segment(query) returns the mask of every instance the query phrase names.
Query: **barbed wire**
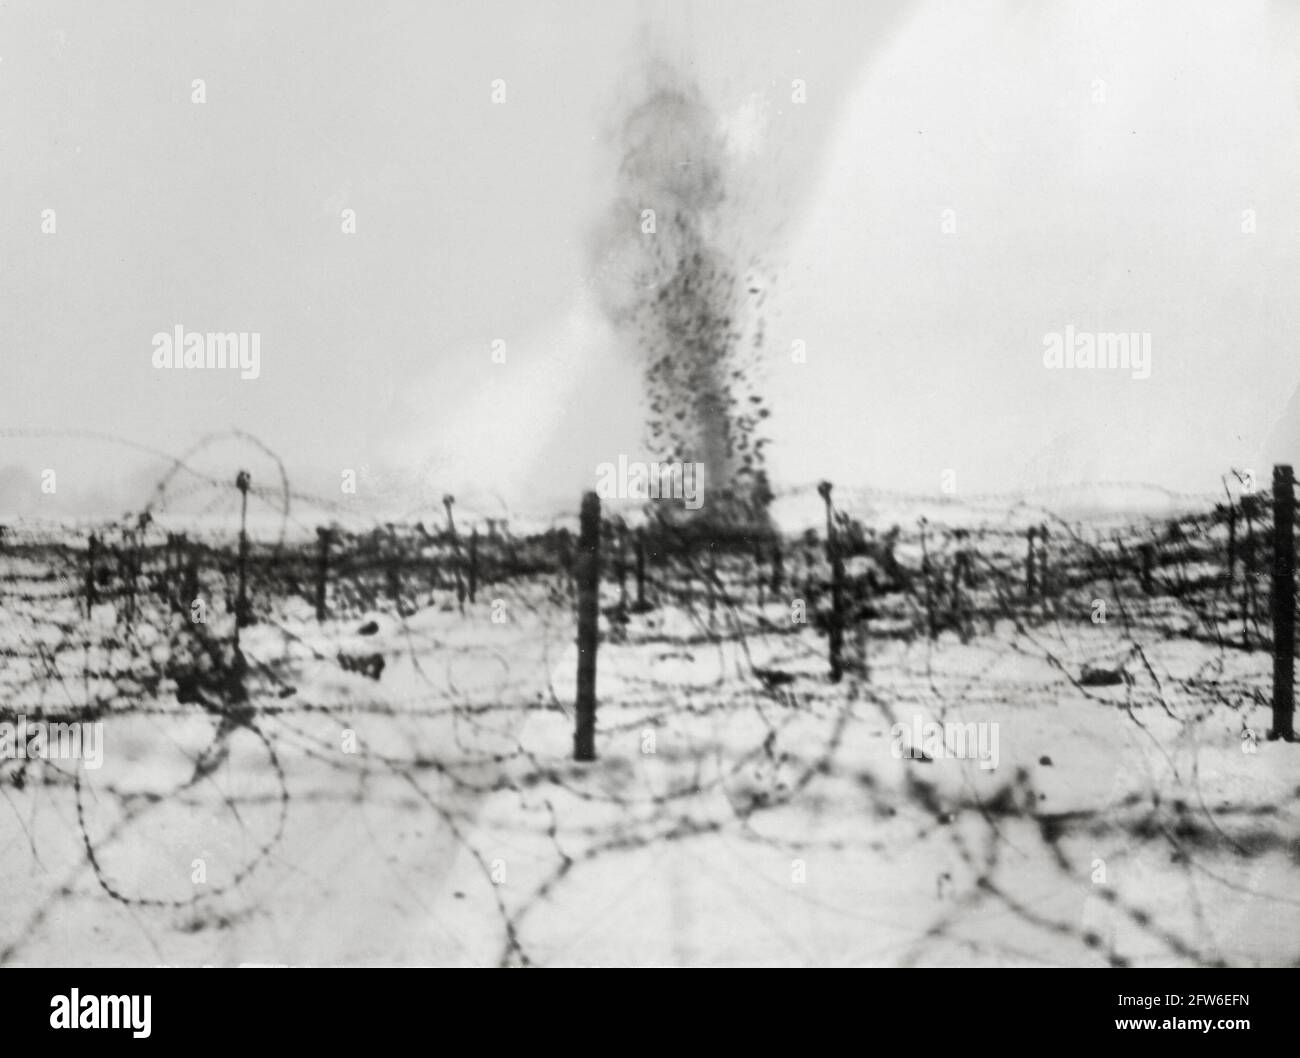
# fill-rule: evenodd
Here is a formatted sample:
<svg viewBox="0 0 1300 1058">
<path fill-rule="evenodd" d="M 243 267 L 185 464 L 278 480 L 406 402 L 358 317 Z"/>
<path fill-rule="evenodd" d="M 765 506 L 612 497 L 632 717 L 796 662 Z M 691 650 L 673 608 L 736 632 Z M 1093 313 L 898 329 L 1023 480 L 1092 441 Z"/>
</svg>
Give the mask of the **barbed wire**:
<svg viewBox="0 0 1300 1058">
<path fill-rule="evenodd" d="M 285 517 L 271 536 L 240 541 L 237 525 L 163 516 L 179 503 L 236 514 L 236 480 L 191 469 L 195 448 L 175 461 L 144 509 L 87 531 L 12 523 L 0 535 L 0 610 L 5 614 L 0 722 L 102 722 L 167 760 L 145 776 L 101 776 L 73 763 L 0 758 L 0 787 L 71 810 L 83 855 L 0 939 L 0 964 L 29 956 L 63 903 L 98 899 L 150 916 L 186 909 L 221 920 L 223 906 L 280 864 L 297 815 L 324 804 L 364 804 L 429 814 L 475 867 L 499 923 L 501 964 L 532 964 L 529 927 L 562 887 L 598 861 L 722 834 L 794 857 L 812 850 L 877 855 L 878 835 L 793 836 L 773 824 L 787 809 L 860 804 L 885 832 L 946 836 L 969 885 L 937 919 L 875 948 L 869 958 L 919 962 L 940 943 L 967 945 L 960 923 L 996 905 L 1039 935 L 1123 962 L 1089 927 L 1041 912 L 997 879 L 1002 856 L 1031 832 L 1064 885 L 1084 891 L 1088 869 L 1066 847 L 1068 837 L 1094 833 L 1130 843 L 1166 842 L 1186 876 L 1223 878 L 1208 851 L 1261 846 L 1250 803 L 1208 804 L 1199 772 L 1173 761 L 1148 716 L 1161 715 L 1192 743 L 1225 718 L 1248 732 L 1266 702 L 1260 670 L 1240 671 L 1233 660 L 1272 651 L 1266 577 L 1272 528 L 1269 494 L 1206 496 L 1204 509 L 1107 526 L 1104 533 L 1038 506 L 1032 527 L 1008 525 L 1009 507 L 977 526 L 872 524 L 852 506 L 866 496 L 931 505 L 935 498 L 853 489 L 832 507 L 835 559 L 822 531 L 682 534 L 657 523 L 608 519 L 602 529 L 601 635 L 619 690 L 601 702 L 601 737 L 609 748 L 651 732 L 674 733 L 678 766 L 638 775 L 611 748 L 608 766 L 588 770 L 526 737 L 531 717 L 564 727 L 570 710 L 555 673 L 572 653 L 575 543 L 567 527 L 514 536 L 507 528 L 377 522 L 367 530 L 312 524 L 298 512 L 334 509 L 282 481 L 247 492 Z M 1117 711 L 1135 737 L 1165 756 L 1186 793 L 1178 809 L 1156 795 L 1056 816 L 1042 810 L 1032 778 L 1021 770 L 992 789 L 968 782 L 958 796 L 913 767 L 891 788 L 853 755 L 863 733 L 891 727 L 921 703 L 940 722 L 1013 697 L 1068 697 Z M 1117 891 L 1088 889 L 1171 958 L 1212 966 L 1229 959 L 1221 949 L 1160 920 Z M 540 817 L 553 862 L 516 901 L 495 882 L 492 841 L 536 835 Z M 154 850 L 159 835 L 189 835 L 196 812 L 209 822 L 184 848 L 220 833 L 231 852 L 218 878 L 198 886 L 175 869 L 175 850 Z M 1162 670 L 1155 647 L 1174 640 L 1209 648 L 1193 675 Z M 936 669 L 935 659 L 978 643 L 991 644 L 991 658 L 960 679 Z M 519 810 L 488 837 L 478 822 L 489 799 L 513 797 Z M 846 641 L 845 681 L 826 681 L 826 642 L 837 627 Z M 1245 885 L 1255 899 L 1290 905 L 1290 896 Z M 314 542 L 289 539 L 288 527 L 321 531 Z M 1008 677 L 996 673 L 1008 660 L 1024 666 Z M 99 897 L 76 885 L 87 873 Z M 666 657 L 686 671 L 660 671 Z"/>
</svg>

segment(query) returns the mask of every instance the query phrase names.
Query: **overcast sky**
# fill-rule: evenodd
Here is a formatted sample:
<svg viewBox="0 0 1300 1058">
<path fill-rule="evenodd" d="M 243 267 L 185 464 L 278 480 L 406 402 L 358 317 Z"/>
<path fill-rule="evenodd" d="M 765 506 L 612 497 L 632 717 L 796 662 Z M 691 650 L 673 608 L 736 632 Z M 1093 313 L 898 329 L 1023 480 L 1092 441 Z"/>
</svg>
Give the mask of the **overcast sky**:
<svg viewBox="0 0 1300 1058">
<path fill-rule="evenodd" d="M 207 433 L 238 427 L 279 454 L 294 480 L 329 490 L 345 468 L 417 504 L 446 490 L 494 490 L 517 506 L 540 506 L 593 486 L 595 463 L 638 452 L 644 411 L 637 364 L 594 298 L 593 238 L 616 196 L 620 120 L 646 91 L 648 59 L 676 70 L 712 110 L 727 154 L 738 266 L 759 258 L 771 277 L 763 312 L 774 477 L 779 485 L 818 479 L 927 492 L 949 468 L 966 491 L 1108 478 L 1211 491 L 1227 468 L 1300 458 L 1300 347 L 1296 332 L 1300 260 L 1300 5 L 1278 2 L 664 3 L 660 2 L 70 3 L 41 0 L 0 7 L 0 334 L 5 364 L 0 410 L 0 510 L 31 510 L 43 468 L 57 468 L 62 504 L 109 514 L 135 502 L 160 465 L 137 449 L 67 436 L 85 429 L 178 455 Z M 261 377 L 154 369 L 151 338 L 175 328 L 261 333 Z M 1151 334 L 1151 375 L 1044 368 L 1044 334 L 1065 330 Z M 356 210 L 356 235 L 342 232 L 342 210 Z M 791 362 L 793 341 L 806 342 L 807 363 Z M 42 210 L 55 210 L 56 232 L 42 233 Z M 505 340 L 505 363 L 492 363 L 492 340 Z M 492 102 L 493 80 L 505 80 L 506 102 Z M 793 80 L 806 81 L 806 103 L 792 100 Z"/>
</svg>

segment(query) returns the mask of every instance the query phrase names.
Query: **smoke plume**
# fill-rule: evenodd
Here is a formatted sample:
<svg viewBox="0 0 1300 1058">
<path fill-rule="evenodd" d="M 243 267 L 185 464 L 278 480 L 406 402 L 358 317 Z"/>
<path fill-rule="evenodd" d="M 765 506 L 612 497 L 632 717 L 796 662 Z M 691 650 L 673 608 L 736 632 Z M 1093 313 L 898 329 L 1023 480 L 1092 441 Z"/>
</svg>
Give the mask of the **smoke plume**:
<svg viewBox="0 0 1300 1058">
<path fill-rule="evenodd" d="M 648 94 L 625 115 L 618 128 L 619 169 L 616 196 L 598 236 L 596 265 L 601 303 L 623 341 L 642 362 L 647 406 L 647 442 L 656 459 L 703 463 L 708 491 L 705 506 L 713 517 L 726 516 L 728 507 L 754 511 L 766 489 L 761 429 L 768 412 L 758 391 L 758 363 L 763 341 L 761 310 L 764 294 L 756 253 L 745 245 L 741 200 L 729 192 L 728 151 L 717 117 L 691 85 L 662 67 L 653 70 Z"/>
</svg>

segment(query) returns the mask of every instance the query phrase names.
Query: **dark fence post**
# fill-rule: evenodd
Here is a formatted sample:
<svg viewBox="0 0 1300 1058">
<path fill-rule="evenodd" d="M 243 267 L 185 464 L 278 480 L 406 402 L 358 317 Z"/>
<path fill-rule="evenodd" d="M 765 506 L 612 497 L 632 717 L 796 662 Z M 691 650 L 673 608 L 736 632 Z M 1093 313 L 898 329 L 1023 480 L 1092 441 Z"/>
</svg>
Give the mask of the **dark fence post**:
<svg viewBox="0 0 1300 1058">
<path fill-rule="evenodd" d="M 708 545 L 709 563 L 706 579 L 707 596 L 708 623 L 710 632 L 714 631 L 716 617 L 715 613 L 716 605 L 715 583 L 716 579 L 716 552 L 714 544 L 711 540 Z"/>
<path fill-rule="evenodd" d="M 85 585 L 87 617 L 91 616 L 93 607 L 97 602 L 96 579 L 96 564 L 99 541 L 93 532 L 89 534 L 87 557 L 87 568 Z"/>
<path fill-rule="evenodd" d="M 182 610 L 181 592 L 183 583 L 184 561 L 184 535 L 168 533 L 164 584 L 165 584 L 164 596 L 171 610 L 178 612 Z"/>
<path fill-rule="evenodd" d="M 1236 532 L 1236 509 L 1229 496 L 1229 503 L 1227 511 L 1228 521 L 1227 566 L 1227 583 L 1230 587 L 1235 580 Z"/>
<path fill-rule="evenodd" d="M 970 585 L 969 566 L 969 556 L 967 548 L 965 530 L 957 529 L 953 534 L 956 541 L 951 573 L 950 596 L 950 619 L 959 632 L 964 641 L 970 633 L 970 627 L 968 619 L 966 593 L 962 590 Z"/>
<path fill-rule="evenodd" d="M 180 596 L 183 582 L 183 575 L 185 551 L 185 534 L 168 534 L 169 547 L 168 552 L 168 572 L 167 595 L 169 604 L 173 609 L 178 611 L 182 609 Z"/>
<path fill-rule="evenodd" d="M 453 513 L 454 497 L 448 494 L 443 496 L 443 502 L 447 516 L 447 530 L 451 540 L 453 549 L 453 566 L 455 577 L 456 591 L 460 613 L 464 613 L 465 589 L 461 568 L 462 562 L 460 552 L 459 540 L 455 526 Z"/>
<path fill-rule="evenodd" d="M 127 593 L 126 616 L 128 627 L 134 622 L 136 607 L 136 578 L 137 568 L 136 563 L 138 555 L 135 534 L 134 530 L 129 529 L 124 532 L 123 553 L 121 557 L 120 564 L 124 572 Z"/>
<path fill-rule="evenodd" d="M 478 529 L 474 527 L 471 533 L 469 548 L 468 593 L 470 603 L 475 603 L 479 572 L 478 543 Z"/>
<path fill-rule="evenodd" d="M 156 595 L 165 602 L 170 602 L 172 586 L 172 574 L 174 543 L 174 534 L 166 531 L 165 542 L 162 553 L 162 571 L 154 576 L 154 590 Z"/>
<path fill-rule="evenodd" d="M 186 550 L 185 546 L 186 540 L 185 534 L 169 534 L 169 549 L 168 602 L 172 609 L 178 612 L 182 610 L 181 592 L 183 587 L 184 565 Z"/>
<path fill-rule="evenodd" d="M 1242 513 L 1246 524 L 1246 531 L 1242 549 L 1242 562 L 1243 572 L 1240 605 L 1242 650 L 1251 650 L 1249 624 L 1255 601 L 1255 542 L 1253 528 L 1253 523 L 1257 500 L 1254 494 L 1241 496 Z"/>
<path fill-rule="evenodd" d="M 830 676 L 831 682 L 838 682 L 843 676 L 842 656 L 843 638 L 843 590 L 844 568 L 839 553 L 837 537 L 835 530 L 831 497 L 832 483 L 823 482 L 817 487 L 826 507 L 826 553 L 831 569 L 831 611 L 828 629 Z"/>
<path fill-rule="evenodd" d="M 316 615 L 318 622 L 323 622 L 327 617 L 326 599 L 329 562 L 330 530 L 324 527 L 318 527 L 316 531 L 318 540 L 317 551 L 315 597 L 315 603 Z"/>
<path fill-rule="evenodd" d="M 1153 594 L 1152 570 L 1153 566 L 1154 545 L 1148 542 L 1141 544 L 1139 550 L 1141 561 L 1140 575 L 1142 588 L 1145 594 L 1149 595 Z"/>
<path fill-rule="evenodd" d="M 574 747 L 574 759 L 578 761 L 595 761 L 596 665 L 599 624 L 600 516 L 600 501 L 596 492 L 586 492 L 582 501 L 577 562 L 578 598 L 578 642 L 576 716 Z"/>
<path fill-rule="evenodd" d="M 1027 542 L 1026 569 L 1026 597 L 1028 602 L 1032 603 L 1035 591 L 1035 548 L 1036 528 L 1030 527 L 1026 530 Z"/>
<path fill-rule="evenodd" d="M 1295 622 L 1295 580 L 1296 556 L 1293 523 L 1295 512 L 1294 478 L 1291 465 L 1278 465 L 1274 467 L 1273 490 L 1274 514 L 1274 552 L 1272 577 L 1273 669 L 1273 727 L 1270 738 L 1293 741 Z"/>
<path fill-rule="evenodd" d="M 442 585 L 441 569 L 439 563 L 439 554 L 435 543 L 428 561 L 429 593 L 429 606 L 434 605 L 436 592 Z"/>
<path fill-rule="evenodd" d="M 239 641 L 238 629 L 248 623 L 249 607 L 247 596 L 247 587 L 246 572 L 249 544 L 246 530 L 247 496 L 250 485 L 250 475 L 245 471 L 240 471 L 237 476 L 236 485 L 241 494 L 241 524 L 239 542 L 238 567 L 238 591 L 236 603 L 236 647 Z"/>
<path fill-rule="evenodd" d="M 197 548 L 189 545 L 187 537 L 182 536 L 182 543 L 185 554 L 185 570 L 182 588 L 182 610 L 192 617 L 193 612 L 192 608 L 200 593 Z"/>
<path fill-rule="evenodd" d="M 1049 575 L 1048 551 L 1049 531 L 1046 525 L 1039 525 L 1038 577 L 1041 597 L 1043 602 L 1045 611 L 1048 603 L 1051 589 Z"/>
<path fill-rule="evenodd" d="M 397 541 L 393 523 L 386 523 L 386 533 L 380 538 L 377 547 L 379 559 L 383 566 L 386 590 L 395 610 L 399 617 L 404 616 L 401 598 L 400 565 L 399 545 Z"/>
<path fill-rule="evenodd" d="M 773 545 L 771 590 L 774 595 L 778 595 L 781 591 L 784 577 L 784 570 L 783 553 L 780 540 Z"/>
<path fill-rule="evenodd" d="M 956 540 L 953 550 L 953 560 L 950 567 L 949 602 L 950 618 L 956 620 L 961 604 L 961 595 L 963 564 L 964 530 L 958 529 L 952 532 L 952 537 Z M 942 580 L 939 585 L 942 589 Z"/>
<path fill-rule="evenodd" d="M 926 530 L 928 523 L 923 516 L 919 521 L 919 532 L 922 557 L 922 573 L 924 584 L 926 613 L 929 638 L 935 640 L 937 633 L 931 579 L 931 563 L 928 555 Z"/>
</svg>

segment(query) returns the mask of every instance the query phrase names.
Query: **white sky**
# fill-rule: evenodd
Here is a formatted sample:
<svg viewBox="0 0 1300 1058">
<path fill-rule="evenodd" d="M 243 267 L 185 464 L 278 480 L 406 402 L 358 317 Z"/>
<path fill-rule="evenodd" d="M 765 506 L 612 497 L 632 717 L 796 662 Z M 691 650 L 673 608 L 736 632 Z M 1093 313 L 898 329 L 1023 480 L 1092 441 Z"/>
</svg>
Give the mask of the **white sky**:
<svg viewBox="0 0 1300 1058">
<path fill-rule="evenodd" d="M 238 426 L 281 454 L 295 480 L 328 490 L 344 468 L 359 468 L 368 487 L 420 479 L 431 493 L 491 488 L 519 505 L 574 501 L 601 461 L 636 452 L 642 412 L 637 367 L 593 305 L 590 243 L 615 194 L 613 130 L 644 87 L 644 57 L 658 54 L 690 73 L 730 138 L 745 246 L 774 268 L 766 320 L 775 477 L 931 491 L 950 467 L 961 489 L 1007 489 L 1062 480 L 1123 479 L 1210 490 L 1229 465 L 1262 467 L 1278 454 L 1300 461 L 1300 420 L 1277 427 L 1300 376 L 1295 340 L 1300 250 L 1300 5 L 1278 3 L 802 3 L 65 3 L 43 0 L 0 8 L 0 329 L 6 366 L 0 404 L 0 510 L 29 509 L 42 468 L 58 467 L 62 502 L 80 508 L 134 504 L 159 465 L 121 447 L 20 437 L 14 431 L 92 429 L 177 454 L 206 432 Z M 181 322 L 191 329 L 261 331 L 261 379 L 152 369 L 151 335 Z M 1065 329 L 1152 333 L 1152 377 L 1044 370 L 1042 334 Z M 357 210 L 358 234 L 340 233 L 341 209 Z M 57 209 L 57 235 L 40 233 L 41 210 Z M 790 103 L 791 79 L 807 80 L 807 104 Z M 807 341 L 808 364 L 789 362 L 793 339 Z M 492 79 L 506 79 L 507 104 L 490 103 Z M 492 339 L 507 340 L 507 364 L 491 363 Z M 207 103 L 190 102 L 192 79 L 206 80 Z M 944 209 L 956 211 L 957 233 L 940 232 Z M 1244 209 L 1256 210 L 1257 232 L 1241 232 Z"/>
</svg>

